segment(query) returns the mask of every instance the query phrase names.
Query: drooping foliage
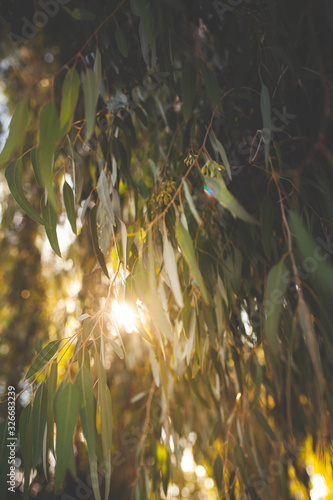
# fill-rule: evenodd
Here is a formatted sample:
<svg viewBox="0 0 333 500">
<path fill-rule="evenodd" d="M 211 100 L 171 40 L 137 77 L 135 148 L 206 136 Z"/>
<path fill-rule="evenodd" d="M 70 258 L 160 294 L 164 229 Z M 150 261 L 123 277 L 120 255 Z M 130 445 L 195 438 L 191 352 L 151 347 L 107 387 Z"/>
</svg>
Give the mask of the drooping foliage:
<svg viewBox="0 0 333 500">
<path fill-rule="evenodd" d="M 254 0 L 239 2 L 168 0 L 105 2 L 49 2 L 47 9 L 32 1 L 17 11 L 1 6 L 11 52 L 2 68 L 8 97 L 14 100 L 11 82 L 16 82 L 22 97 L 15 108 L 0 161 L 11 195 L 25 218 L 24 234 L 30 236 L 37 260 L 26 259 L 27 274 L 38 284 L 37 273 L 42 273 L 36 241 L 44 235 L 59 260 L 62 256 L 59 224 L 66 220 L 75 240 L 68 252 L 82 289 L 75 302 L 80 315 L 76 323 L 52 329 L 23 378 L 31 393 L 20 419 L 20 444 L 25 496 L 29 495 L 30 468 L 37 469 L 39 485 L 54 483 L 55 494 L 65 491 L 73 477 L 90 477 L 89 489 L 94 498 L 165 498 L 171 484 L 187 485 L 182 458 L 192 445 L 196 462 L 204 464 L 220 498 L 294 498 L 290 480 L 295 477 L 305 492 L 310 488 L 301 449 L 308 438 L 327 455 L 331 442 L 333 345 L 331 305 L 333 297 L 332 239 L 333 207 L 332 115 L 332 10 L 329 2 Z M 11 302 L 0 318 L 4 343 L 12 349 L 8 326 L 20 325 L 20 313 Z M 3 238 L 7 247 L 16 243 L 7 215 Z M 200 499 L 200 482 L 196 481 L 190 494 Z M 23 82 L 23 69 L 37 74 Z M 49 449 L 56 459 L 55 467 L 49 467 Z M 132 326 L 129 321 L 130 309 L 136 318 Z M 6 420 L 1 425 L 2 437 L 6 432 Z M 44 12 L 45 27 L 38 24 Z M 44 67 L 51 60 L 51 71 Z"/>
</svg>

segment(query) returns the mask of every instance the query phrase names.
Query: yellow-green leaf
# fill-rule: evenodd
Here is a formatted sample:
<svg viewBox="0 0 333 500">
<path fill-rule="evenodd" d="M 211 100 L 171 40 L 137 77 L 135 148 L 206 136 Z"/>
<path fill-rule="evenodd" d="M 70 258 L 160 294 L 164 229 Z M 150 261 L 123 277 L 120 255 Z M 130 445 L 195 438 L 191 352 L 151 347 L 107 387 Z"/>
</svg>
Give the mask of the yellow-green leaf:
<svg viewBox="0 0 333 500">
<path fill-rule="evenodd" d="M 75 234 L 77 233 L 76 220 L 75 204 L 74 199 L 74 194 L 72 189 L 69 184 L 65 181 L 63 189 L 63 192 L 64 202 L 69 221 L 73 232 Z"/>
<path fill-rule="evenodd" d="M 2 151 L 0 155 L 0 167 L 4 165 L 10 158 L 14 150 L 23 143 L 24 135 L 28 125 L 30 116 L 29 103 L 29 97 L 23 100 L 17 105 L 10 123 L 9 132 L 6 142 Z"/>
<path fill-rule="evenodd" d="M 96 205 L 91 209 L 90 216 L 90 220 L 92 239 L 95 254 L 102 269 L 105 275 L 109 278 L 109 276 L 107 268 L 105 263 L 104 256 L 100 249 L 98 240 L 97 227 L 97 205 Z"/>
<path fill-rule="evenodd" d="M 57 224 L 57 215 L 54 209 L 48 199 L 45 204 L 45 194 L 42 195 L 41 202 L 41 208 L 44 220 L 47 224 L 45 231 L 48 239 L 52 248 L 57 255 L 61 258 L 61 253 L 60 249 L 56 230 Z"/>
<path fill-rule="evenodd" d="M 52 341 L 46 345 L 43 349 L 37 356 L 33 362 L 26 375 L 25 380 L 31 377 L 37 373 L 50 361 L 57 351 L 62 341 L 62 339 Z"/>
<path fill-rule="evenodd" d="M 95 420 L 95 409 L 93 391 L 93 381 L 89 370 L 83 363 L 75 378 L 75 386 L 80 397 L 80 406 L 79 411 L 83 433 L 87 442 L 89 460 L 93 460 L 95 453 L 95 429 L 96 425 Z"/>
<path fill-rule="evenodd" d="M 278 329 L 280 316 L 282 308 L 283 298 L 289 282 L 289 272 L 282 259 L 278 264 L 271 268 L 267 278 L 265 301 L 265 313 L 264 328 L 268 344 L 274 351 L 279 347 L 278 337 Z"/>
<path fill-rule="evenodd" d="M 50 100 L 42 109 L 40 115 L 40 121 L 39 134 L 40 138 L 39 161 L 41 175 L 43 182 L 48 194 L 48 199 L 56 210 L 57 206 L 57 202 L 53 187 L 53 159 L 57 140 L 59 132 L 59 118 L 55 103 Z"/>
<path fill-rule="evenodd" d="M 71 68 L 66 75 L 63 84 L 62 97 L 60 117 L 60 128 L 59 139 L 69 132 L 73 118 L 79 94 L 80 80 L 78 73 L 75 68 Z"/>
</svg>

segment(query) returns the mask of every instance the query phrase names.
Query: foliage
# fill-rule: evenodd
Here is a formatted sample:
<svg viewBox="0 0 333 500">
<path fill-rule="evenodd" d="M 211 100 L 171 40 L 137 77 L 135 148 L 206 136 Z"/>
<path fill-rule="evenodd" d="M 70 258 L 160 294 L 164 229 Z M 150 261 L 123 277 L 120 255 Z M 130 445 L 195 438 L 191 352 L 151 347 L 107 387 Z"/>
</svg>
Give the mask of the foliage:
<svg viewBox="0 0 333 500">
<path fill-rule="evenodd" d="M 196 461 L 204 464 L 222 498 L 293 498 L 289 482 L 293 472 L 306 491 L 310 489 L 300 449 L 309 435 L 315 448 L 329 449 L 331 439 L 333 347 L 331 310 L 333 283 L 331 231 L 333 222 L 331 118 L 331 34 L 332 10 L 327 2 L 250 0 L 235 7 L 223 2 L 123 0 L 116 6 L 111 2 L 77 3 L 59 7 L 48 23 L 25 42 L 15 29 L 25 30 L 20 11 L 3 13 L 15 49 L 12 56 L 21 64 L 41 47 L 44 54 L 59 54 L 51 71 L 38 72 L 38 81 L 30 85 L 20 80 L 22 98 L 14 110 L 6 143 L 0 155 L 0 163 L 15 203 L 33 220 L 26 223 L 34 247 L 41 230 L 60 259 L 59 222 L 66 218 L 76 239 L 68 253 L 73 261 L 73 276 L 82 281 L 79 328 L 53 331 L 26 372 L 24 386 L 33 394 L 21 414 L 20 430 L 26 497 L 30 468 L 43 468 L 44 483 L 50 481 L 49 449 L 56 459 L 53 481 L 56 495 L 71 481 L 65 470 L 78 477 L 90 471 L 92 495 L 99 498 L 164 498 L 171 483 L 185 484 L 181 471 L 182 454 L 192 445 Z M 126 303 L 136 317 L 133 334 L 116 311 Z M 6 93 L 13 101 L 12 73 L 5 73 Z M 28 21 L 36 19 L 37 3 L 29 2 Z M 130 484 L 130 492 L 116 493 L 120 482 Z M 65 23 L 64 38 L 59 37 L 61 22 Z M 199 498 L 199 480 L 192 498 Z M 269 466 L 278 463 L 278 473 Z"/>
</svg>

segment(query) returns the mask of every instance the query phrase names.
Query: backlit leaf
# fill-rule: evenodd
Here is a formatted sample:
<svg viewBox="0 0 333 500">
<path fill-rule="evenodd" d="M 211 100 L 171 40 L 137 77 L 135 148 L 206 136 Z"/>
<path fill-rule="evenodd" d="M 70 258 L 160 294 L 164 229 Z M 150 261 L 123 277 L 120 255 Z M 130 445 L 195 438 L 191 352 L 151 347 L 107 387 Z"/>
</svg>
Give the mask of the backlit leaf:
<svg viewBox="0 0 333 500">
<path fill-rule="evenodd" d="M 189 233 L 185 228 L 182 223 L 178 220 L 176 224 L 176 233 L 179 244 L 187 262 L 200 289 L 201 292 L 206 303 L 209 303 L 209 296 L 197 262 L 195 252 L 193 245 L 192 239 Z"/>
<path fill-rule="evenodd" d="M 41 455 L 46 422 L 47 416 L 47 388 L 45 383 L 42 383 L 39 387 L 36 393 L 33 403 L 32 415 L 33 423 L 33 454 L 32 467 L 35 468 L 38 462 Z"/>
<path fill-rule="evenodd" d="M 105 275 L 109 278 L 109 276 L 107 268 L 105 263 L 104 256 L 100 249 L 98 241 L 97 226 L 96 216 L 97 214 L 97 205 L 95 205 L 92 209 L 90 213 L 90 218 L 91 230 L 92 238 L 95 254 L 102 269 Z"/>
<path fill-rule="evenodd" d="M 267 278 L 265 301 L 265 311 L 264 328 L 268 344 L 273 350 L 277 349 L 279 344 L 278 337 L 278 329 L 283 300 L 289 281 L 289 272 L 282 259 L 278 264 L 271 268 Z"/>
<path fill-rule="evenodd" d="M 59 119 L 57 109 L 54 102 L 50 100 L 42 109 L 40 115 L 40 119 L 39 134 L 40 138 L 39 161 L 41 176 L 48 195 L 48 199 L 54 208 L 57 209 L 57 202 L 53 187 L 53 159 L 59 132 Z"/>
<path fill-rule="evenodd" d="M 85 141 L 87 143 L 91 137 L 94 129 L 95 122 L 96 116 L 95 114 L 97 102 L 99 94 L 101 81 L 102 77 L 101 68 L 101 59 L 99 51 L 97 49 L 95 57 L 95 61 L 94 70 L 90 69 L 87 69 L 83 77 L 84 102 L 85 106 L 85 116 L 86 120 Z"/>
<path fill-rule="evenodd" d="M 115 225 L 115 219 L 114 212 L 112 206 L 110 194 L 110 187 L 106 176 L 103 169 L 100 174 L 97 186 L 97 189 L 101 204 L 111 224 Z"/>
<path fill-rule="evenodd" d="M 23 142 L 24 138 L 24 135 L 28 125 L 30 117 L 29 102 L 29 97 L 27 97 L 18 104 L 15 110 L 9 126 L 9 133 L 6 142 L 2 151 L 0 155 L 0 168 L 9 161 L 12 154 L 16 147 L 20 146 Z"/>
<path fill-rule="evenodd" d="M 216 137 L 212 131 L 210 131 L 209 136 L 212 145 L 214 149 L 214 150 L 218 152 L 222 160 L 224 166 L 227 172 L 229 179 L 232 180 L 231 169 L 227 156 L 227 155 L 223 146 L 219 140 Z"/>
<path fill-rule="evenodd" d="M 23 461 L 24 479 L 24 497 L 25 499 L 29 498 L 30 473 L 32 465 L 33 438 L 33 428 L 32 409 L 32 405 L 30 402 L 23 410 L 21 414 L 20 421 L 20 448 L 22 456 Z"/>
<path fill-rule="evenodd" d="M 40 168 L 38 162 L 38 152 L 37 148 L 33 148 L 30 153 L 30 159 L 32 164 L 35 177 L 38 187 L 42 188 L 41 187 L 43 186 L 43 182 L 41 177 Z"/>
<path fill-rule="evenodd" d="M 33 362 L 26 375 L 25 380 L 31 377 L 40 371 L 51 359 L 56 353 L 62 341 L 62 339 L 52 341 L 46 345 L 43 349 L 37 356 Z"/>
<path fill-rule="evenodd" d="M 5 172 L 5 176 L 11 193 L 14 199 L 25 212 L 34 220 L 38 223 L 46 226 L 47 222 L 42 218 L 32 206 L 24 194 L 23 189 L 21 184 L 22 182 L 23 169 L 22 162 L 19 160 L 10 163 L 7 167 Z"/>
<path fill-rule="evenodd" d="M 228 190 L 226 186 L 222 177 L 217 178 L 205 177 L 205 190 L 212 196 L 224 207 L 228 209 L 235 218 L 237 217 L 247 222 L 257 224 L 256 220 L 250 215 L 234 197 Z"/>
<path fill-rule="evenodd" d="M 84 436 L 87 442 L 88 452 L 90 461 L 94 459 L 95 453 L 95 429 L 96 425 L 95 420 L 95 411 L 93 391 L 93 381 L 89 369 L 83 364 L 77 374 L 74 383 L 80 397 L 80 406 L 79 411 L 82 428 Z"/>
<path fill-rule="evenodd" d="M 47 403 L 47 434 L 48 446 L 54 454 L 54 415 L 53 400 L 56 392 L 57 382 L 57 368 L 58 366 L 56 361 L 52 361 L 51 367 L 49 375 L 46 382 L 48 398 Z"/>
<path fill-rule="evenodd" d="M 179 307 L 181 308 L 184 306 L 182 292 L 180 284 L 178 272 L 176 259 L 173 247 L 167 237 L 166 229 L 164 226 L 163 243 L 163 257 L 166 268 L 170 281 L 172 290 L 176 301 Z"/>
<path fill-rule="evenodd" d="M 79 94 L 80 80 L 78 73 L 74 67 L 68 71 L 66 75 L 63 83 L 62 96 L 60 118 L 60 130 L 59 137 L 60 139 L 69 132 L 73 119 L 74 113 L 76 106 Z"/>
<path fill-rule="evenodd" d="M 108 340 L 110 343 L 112 347 L 120 359 L 124 359 L 124 353 L 122 349 L 119 344 L 112 339 L 110 338 L 108 338 Z"/>
<path fill-rule="evenodd" d="M 183 184 L 184 188 L 185 196 L 191 212 L 195 219 L 199 226 L 200 225 L 202 224 L 202 220 L 196 208 L 190 192 L 190 190 L 186 181 Z"/>
<path fill-rule="evenodd" d="M 74 194 L 72 189 L 69 184 L 65 181 L 63 189 L 63 192 L 64 202 L 69 221 L 73 232 L 75 234 L 77 233 L 76 220 L 75 204 L 74 199 Z"/>
</svg>

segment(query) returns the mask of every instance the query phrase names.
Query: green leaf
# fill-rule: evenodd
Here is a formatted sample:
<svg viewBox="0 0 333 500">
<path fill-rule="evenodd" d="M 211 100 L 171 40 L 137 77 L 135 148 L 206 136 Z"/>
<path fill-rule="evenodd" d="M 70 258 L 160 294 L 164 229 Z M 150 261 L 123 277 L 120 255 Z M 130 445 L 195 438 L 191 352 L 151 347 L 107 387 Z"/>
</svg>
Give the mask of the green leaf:
<svg viewBox="0 0 333 500">
<path fill-rule="evenodd" d="M 56 421 L 57 425 L 56 448 L 56 453 L 57 463 L 56 461 L 54 488 L 57 494 L 70 460 L 70 458 L 73 453 L 73 437 L 79 411 L 80 402 L 79 401 L 79 395 L 75 387 L 70 383 L 66 383 L 64 387 L 58 396 L 56 403 Z"/>
<path fill-rule="evenodd" d="M 63 192 L 64 202 L 66 210 L 71 227 L 74 234 L 77 234 L 76 219 L 75 205 L 74 198 L 74 194 L 72 189 L 69 184 L 65 181 L 63 189 Z"/>
<path fill-rule="evenodd" d="M 45 383 L 42 383 L 39 387 L 36 393 L 33 403 L 32 415 L 33 425 L 33 454 L 32 467 L 35 469 L 41 455 L 46 422 L 47 416 L 47 388 Z"/>
<path fill-rule="evenodd" d="M 54 413 L 53 402 L 56 391 L 57 383 L 57 362 L 53 361 L 51 365 L 50 373 L 46 382 L 48 396 L 47 407 L 47 435 L 48 445 L 54 455 Z"/>
<path fill-rule="evenodd" d="M 7 474 L 9 470 L 8 457 L 8 446 L 7 448 L 8 440 L 7 441 L 8 433 L 8 418 L 0 424 L 0 485 L 1 491 L 6 491 L 8 486 L 7 482 L 8 478 Z"/>
<path fill-rule="evenodd" d="M 181 83 L 182 91 L 183 108 L 184 118 L 185 122 L 187 122 L 191 116 L 193 107 L 195 91 L 196 72 L 195 68 L 190 61 L 183 66 Z"/>
<path fill-rule="evenodd" d="M 208 68 L 202 59 L 199 58 L 198 61 L 200 70 L 205 81 L 205 83 L 209 97 L 213 105 L 221 108 L 221 94 L 218 82 L 215 73 Z"/>
<path fill-rule="evenodd" d="M 29 498 L 30 472 L 32 465 L 33 436 L 33 426 L 32 409 L 32 405 L 30 402 L 23 410 L 21 414 L 20 421 L 20 448 L 22 456 L 23 461 L 24 479 L 24 497 L 25 499 Z"/>
<path fill-rule="evenodd" d="M 124 57 L 127 57 L 129 53 L 129 46 L 128 41 L 124 33 L 119 26 L 118 24 L 115 31 L 115 37 L 118 48 L 121 53 Z"/>
<path fill-rule="evenodd" d="M 104 256 L 99 247 L 97 229 L 97 223 L 96 219 L 97 215 L 97 205 L 96 205 L 91 209 L 90 216 L 91 231 L 94 250 L 99 263 L 105 275 L 109 278 L 109 276 L 107 268 L 105 263 Z"/>
<path fill-rule="evenodd" d="M 63 83 L 62 96 L 60 118 L 60 128 L 59 139 L 69 132 L 72 123 L 77 102 L 79 94 L 80 80 L 78 73 L 74 67 L 68 71 L 66 75 Z"/>
<path fill-rule="evenodd" d="M 62 339 L 52 341 L 46 345 L 43 349 L 37 356 L 33 362 L 26 375 L 25 380 L 31 377 L 41 370 L 51 359 L 57 351 L 62 341 Z"/>
<path fill-rule="evenodd" d="M 251 481 L 249 475 L 245 456 L 243 451 L 238 442 L 236 442 L 234 448 L 234 458 L 237 465 L 240 471 L 245 485 L 248 487 L 251 485 Z"/>
<path fill-rule="evenodd" d="M 268 423 L 267 419 L 265 418 L 263 414 L 256 409 L 253 410 L 256 418 L 259 424 L 264 430 L 271 440 L 277 442 L 277 438 L 275 434 Z"/>
<path fill-rule="evenodd" d="M 262 84 L 261 93 L 261 99 L 260 103 L 261 107 L 261 111 L 263 122 L 263 134 L 265 146 L 264 145 L 265 163 L 266 168 L 268 167 L 269 155 L 270 144 L 271 136 L 271 107 L 269 91 L 266 85 Z"/>
<path fill-rule="evenodd" d="M 61 258 L 61 252 L 59 246 L 57 234 L 56 230 L 57 224 L 57 215 L 54 209 L 48 199 L 45 204 L 45 194 L 42 195 L 41 202 L 41 206 L 42 214 L 44 219 L 48 225 L 45 229 L 46 234 L 52 248 L 57 255 Z"/>
<path fill-rule="evenodd" d="M 83 85 L 84 96 L 85 112 L 86 121 L 85 140 L 86 144 L 93 134 L 96 116 L 96 107 L 99 94 L 102 77 L 101 68 L 101 57 L 97 48 L 95 59 L 95 63 L 94 70 L 88 68 L 84 76 Z"/>
<path fill-rule="evenodd" d="M 40 189 L 43 185 L 43 182 L 41 177 L 40 168 L 38 162 L 38 151 L 36 147 L 32 149 L 30 153 L 30 159 L 32 164 L 35 177 L 38 187 L 40 187 Z"/>
<path fill-rule="evenodd" d="M 89 369 L 83 364 L 77 374 L 74 383 L 80 397 L 80 406 L 79 411 L 82 428 L 84 436 L 87 442 L 88 452 L 90 461 L 94 459 L 95 453 L 95 426 L 96 428 L 95 406 L 93 392 L 93 381 Z"/>
<path fill-rule="evenodd" d="M 231 169 L 225 150 L 223 146 L 220 141 L 216 138 L 215 134 L 211 131 L 210 131 L 209 135 L 210 141 L 215 151 L 219 153 L 222 160 L 224 166 L 227 172 L 229 179 L 232 180 Z"/>
<path fill-rule="evenodd" d="M 147 37 L 147 40 L 150 45 L 152 45 L 154 41 L 153 26 L 153 21 L 151 13 L 147 3 L 146 0 L 136 0 L 136 2 L 140 15 L 145 33 Z"/>
<path fill-rule="evenodd" d="M 204 189 L 220 203 L 224 208 L 228 209 L 235 218 L 237 217 L 241 219 L 246 222 L 257 224 L 256 220 L 250 215 L 234 197 L 228 190 L 226 186 L 222 177 L 217 178 L 213 178 L 205 176 L 205 182 Z"/>
<path fill-rule="evenodd" d="M 190 193 L 190 190 L 186 181 L 183 184 L 185 195 L 186 199 L 192 214 L 199 226 L 200 225 L 202 224 L 202 220 L 195 206 L 194 202 Z"/>
<path fill-rule="evenodd" d="M 57 109 L 54 102 L 50 100 L 42 109 L 40 115 L 40 120 L 39 133 L 40 139 L 39 158 L 39 162 L 42 180 L 48 194 L 48 199 L 54 208 L 57 209 L 57 202 L 53 187 L 53 159 L 59 132 L 59 119 Z"/>
<path fill-rule="evenodd" d="M 24 135 L 28 125 L 30 117 L 29 102 L 29 96 L 18 104 L 15 110 L 9 126 L 9 134 L 3 149 L 0 155 L 0 167 L 7 163 L 16 147 L 21 146 L 24 140 Z"/>
<path fill-rule="evenodd" d="M 34 220 L 38 223 L 46 226 L 47 222 L 41 218 L 41 217 L 37 212 L 32 206 L 25 196 L 23 190 L 21 183 L 22 182 L 23 168 L 21 160 L 10 162 L 5 171 L 5 176 L 11 193 L 14 199 L 25 212 Z"/>
<path fill-rule="evenodd" d="M 179 244 L 186 260 L 193 274 L 194 278 L 198 285 L 203 296 L 204 300 L 208 305 L 209 302 L 209 296 L 197 262 L 194 249 L 193 244 L 191 237 L 189 233 L 184 227 L 182 223 L 178 220 L 176 224 L 176 233 Z"/>
<path fill-rule="evenodd" d="M 279 345 L 278 338 L 278 329 L 283 300 L 289 281 L 289 272 L 282 259 L 277 265 L 270 269 L 267 279 L 265 298 L 265 313 L 264 328 L 268 344 L 273 350 L 277 350 Z"/>
<path fill-rule="evenodd" d="M 172 291 L 176 301 L 179 307 L 183 309 L 184 305 L 183 298 L 179 278 L 176 259 L 173 247 L 167 237 L 166 227 L 164 225 L 163 244 L 163 257 L 167 273 L 169 277 Z"/>
<path fill-rule="evenodd" d="M 222 490 L 223 474 L 223 464 L 222 459 L 219 453 L 218 453 L 214 462 L 213 467 L 214 477 L 218 490 Z"/>
<path fill-rule="evenodd" d="M 143 110 L 141 106 L 138 105 L 137 104 L 133 110 L 136 115 L 142 124 L 146 127 L 148 126 L 148 122 L 146 114 Z"/>
<path fill-rule="evenodd" d="M 97 186 L 97 190 L 100 201 L 103 208 L 105 212 L 107 217 L 111 223 L 111 224 L 115 225 L 115 219 L 114 212 L 112 206 L 110 194 L 110 186 L 108 182 L 107 178 L 103 170 L 102 170 L 100 174 Z M 112 190 L 112 184 L 111 187 Z"/>
<path fill-rule="evenodd" d="M 108 340 L 110 343 L 112 347 L 120 359 L 124 359 L 124 353 L 120 345 L 112 339 L 110 338 L 108 338 Z"/>
<path fill-rule="evenodd" d="M 304 301 L 300 301 L 298 312 L 300 322 L 306 341 L 311 358 L 316 374 L 319 379 L 323 372 L 318 343 L 315 332 L 314 330 L 310 312 L 307 305 Z"/>
</svg>

